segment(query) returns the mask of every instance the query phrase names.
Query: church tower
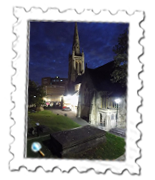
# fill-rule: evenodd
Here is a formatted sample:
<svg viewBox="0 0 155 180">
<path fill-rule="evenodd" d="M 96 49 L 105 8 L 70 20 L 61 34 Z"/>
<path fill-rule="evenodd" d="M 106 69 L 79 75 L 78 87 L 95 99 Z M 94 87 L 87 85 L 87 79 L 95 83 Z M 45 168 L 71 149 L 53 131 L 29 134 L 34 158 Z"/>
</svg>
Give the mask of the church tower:
<svg viewBox="0 0 155 180">
<path fill-rule="evenodd" d="M 77 23 L 75 23 L 74 33 L 72 49 L 72 54 L 69 54 L 69 68 L 68 73 L 69 83 L 74 83 L 77 77 L 83 74 L 85 69 L 84 64 L 84 54 L 83 50 L 81 54 L 80 49 L 80 45 L 78 31 Z"/>
</svg>

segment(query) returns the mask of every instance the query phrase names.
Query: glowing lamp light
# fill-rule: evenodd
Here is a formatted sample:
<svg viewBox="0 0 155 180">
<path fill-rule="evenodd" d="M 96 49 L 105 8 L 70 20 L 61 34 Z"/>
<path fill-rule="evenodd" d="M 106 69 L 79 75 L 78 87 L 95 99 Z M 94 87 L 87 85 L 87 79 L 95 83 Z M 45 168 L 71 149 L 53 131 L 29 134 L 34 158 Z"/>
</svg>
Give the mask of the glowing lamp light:
<svg viewBox="0 0 155 180">
<path fill-rule="evenodd" d="M 117 129 L 117 125 L 118 115 L 118 105 L 121 101 L 118 97 L 116 100 L 115 98 L 116 105 L 117 103 L 117 107 L 116 120 L 116 127 Z"/>
<path fill-rule="evenodd" d="M 122 101 L 118 98 L 114 100 L 116 101 L 115 102 L 118 104 Z"/>
<path fill-rule="evenodd" d="M 69 94 L 68 93 L 67 98 L 71 98 L 71 95 Z"/>
<path fill-rule="evenodd" d="M 78 95 L 74 95 L 73 97 L 72 95 L 71 102 L 73 105 L 77 105 L 78 103 Z"/>
</svg>

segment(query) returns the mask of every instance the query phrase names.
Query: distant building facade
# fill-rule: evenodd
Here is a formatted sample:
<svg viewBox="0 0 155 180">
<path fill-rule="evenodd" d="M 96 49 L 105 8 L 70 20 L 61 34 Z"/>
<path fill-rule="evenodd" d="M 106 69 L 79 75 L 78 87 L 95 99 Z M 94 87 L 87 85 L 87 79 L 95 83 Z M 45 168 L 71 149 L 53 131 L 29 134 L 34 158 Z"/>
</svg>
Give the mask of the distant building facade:
<svg viewBox="0 0 155 180">
<path fill-rule="evenodd" d="M 66 78 L 61 78 L 57 76 L 55 78 L 47 77 L 42 78 L 42 85 L 45 91 L 46 95 L 44 98 L 45 101 L 50 103 L 57 102 L 61 102 L 62 100 L 63 95 L 65 94 L 66 88 L 68 81 L 68 79 Z"/>
<path fill-rule="evenodd" d="M 61 78 L 58 76 L 57 76 L 53 78 L 49 77 L 46 77 L 42 78 L 42 84 L 43 86 L 50 85 L 58 85 L 65 86 L 67 84 L 68 80 L 68 78 Z"/>
</svg>

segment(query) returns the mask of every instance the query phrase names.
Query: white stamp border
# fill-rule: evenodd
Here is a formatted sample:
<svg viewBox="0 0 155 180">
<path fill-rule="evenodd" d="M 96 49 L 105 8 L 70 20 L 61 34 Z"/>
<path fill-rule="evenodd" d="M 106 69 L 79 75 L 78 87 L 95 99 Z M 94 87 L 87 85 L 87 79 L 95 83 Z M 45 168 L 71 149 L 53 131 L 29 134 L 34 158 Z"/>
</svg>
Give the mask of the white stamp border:
<svg viewBox="0 0 155 180">
<path fill-rule="evenodd" d="M 141 149 L 137 146 L 137 142 L 141 137 L 141 132 L 137 128 L 137 124 L 141 123 L 141 115 L 138 111 L 138 109 L 141 105 L 141 98 L 138 94 L 138 92 L 141 88 L 141 81 L 138 76 L 142 69 L 142 65 L 139 60 L 139 58 L 143 53 L 143 46 L 139 44 L 140 39 L 143 38 L 143 30 L 140 26 L 140 24 L 144 19 L 144 12 L 140 11 L 136 11 L 130 15 L 125 11 L 119 11 L 115 14 L 113 14 L 107 10 L 101 10 L 100 13 L 95 14 L 92 10 L 85 10 L 79 14 L 76 10 L 69 9 L 61 12 L 56 8 L 50 8 L 44 11 L 40 8 L 32 8 L 28 11 L 21 7 L 14 7 L 14 15 L 17 19 L 13 27 L 13 32 L 16 36 L 16 39 L 13 43 L 13 50 L 16 54 L 12 61 L 12 65 L 16 72 L 12 77 L 12 84 L 16 87 L 14 92 L 12 94 L 12 100 L 15 104 L 15 106 L 11 111 L 11 117 L 15 123 L 10 129 L 10 135 L 14 137 L 14 141 L 10 145 L 10 152 L 14 157 L 10 160 L 9 165 L 11 171 L 18 170 L 22 167 L 26 167 L 30 171 L 35 171 L 38 167 L 42 167 L 46 171 L 53 171 L 57 167 L 63 172 L 69 172 L 72 168 L 76 168 L 80 173 L 90 169 L 94 169 L 96 173 L 104 173 L 108 170 L 110 170 L 114 173 L 121 174 L 124 170 L 128 170 L 132 174 L 140 174 L 140 167 L 136 161 L 141 155 L 140 153 Z M 81 22 L 120 22 L 129 23 L 129 45 L 128 76 L 128 82 L 127 105 L 127 116 L 126 149 L 126 160 L 122 162 L 118 161 L 87 160 L 51 159 L 35 159 L 25 158 L 26 135 L 25 134 L 27 114 L 27 85 L 29 64 L 28 55 L 28 35 L 29 37 L 28 23 L 30 20 L 43 21 L 61 21 L 68 22 L 66 21 Z"/>
</svg>

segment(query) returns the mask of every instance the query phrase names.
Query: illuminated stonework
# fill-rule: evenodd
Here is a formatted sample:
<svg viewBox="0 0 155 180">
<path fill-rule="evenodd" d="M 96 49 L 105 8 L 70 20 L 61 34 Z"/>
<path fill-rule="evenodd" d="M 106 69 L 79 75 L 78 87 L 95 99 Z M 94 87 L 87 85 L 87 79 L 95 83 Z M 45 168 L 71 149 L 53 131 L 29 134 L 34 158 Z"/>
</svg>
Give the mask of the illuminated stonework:
<svg viewBox="0 0 155 180">
<path fill-rule="evenodd" d="M 75 82 L 76 78 L 84 73 L 85 68 L 84 65 L 84 54 L 83 50 L 81 54 L 80 49 L 80 45 L 78 32 L 77 23 L 75 23 L 74 35 L 73 42 L 72 50 L 72 54 L 69 54 L 69 68 L 68 75 L 70 84 L 71 82 Z"/>
</svg>

